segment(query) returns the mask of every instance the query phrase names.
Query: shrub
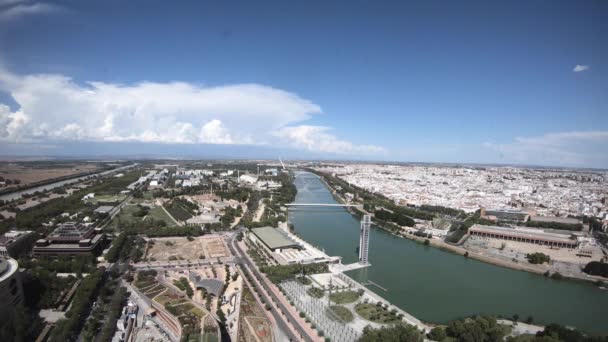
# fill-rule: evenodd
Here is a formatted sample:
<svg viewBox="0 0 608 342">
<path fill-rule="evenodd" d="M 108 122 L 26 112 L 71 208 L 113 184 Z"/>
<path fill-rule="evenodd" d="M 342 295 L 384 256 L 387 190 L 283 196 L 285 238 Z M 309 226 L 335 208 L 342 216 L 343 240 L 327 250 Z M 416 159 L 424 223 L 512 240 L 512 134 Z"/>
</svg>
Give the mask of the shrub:
<svg viewBox="0 0 608 342">
<path fill-rule="evenodd" d="M 428 338 L 435 341 L 442 341 L 447 337 L 446 333 L 444 329 L 440 327 L 436 327 L 432 329 L 427 335 Z"/>
<path fill-rule="evenodd" d="M 542 264 L 546 262 L 550 262 L 550 256 L 543 253 L 536 252 L 538 253 L 535 253 L 527 254 L 526 257 L 529 263 L 536 264 Z"/>
<path fill-rule="evenodd" d="M 591 261 L 584 267 L 583 271 L 588 274 L 598 276 L 604 277 L 608 278 L 608 264 L 596 261 Z"/>
</svg>

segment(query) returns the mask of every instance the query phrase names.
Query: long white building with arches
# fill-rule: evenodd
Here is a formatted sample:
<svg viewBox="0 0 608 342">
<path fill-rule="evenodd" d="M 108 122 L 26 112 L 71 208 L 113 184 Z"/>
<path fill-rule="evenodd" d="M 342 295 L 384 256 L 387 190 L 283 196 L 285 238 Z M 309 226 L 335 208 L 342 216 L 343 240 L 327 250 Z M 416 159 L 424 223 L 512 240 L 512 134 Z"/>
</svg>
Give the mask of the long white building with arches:
<svg viewBox="0 0 608 342">
<path fill-rule="evenodd" d="M 473 236 L 479 236 L 514 241 L 543 245 L 554 247 L 575 248 L 578 244 L 578 238 L 570 232 L 558 233 L 545 231 L 540 229 L 522 228 L 510 228 L 495 226 L 488 226 L 475 224 L 469 230 L 469 234 Z"/>
</svg>

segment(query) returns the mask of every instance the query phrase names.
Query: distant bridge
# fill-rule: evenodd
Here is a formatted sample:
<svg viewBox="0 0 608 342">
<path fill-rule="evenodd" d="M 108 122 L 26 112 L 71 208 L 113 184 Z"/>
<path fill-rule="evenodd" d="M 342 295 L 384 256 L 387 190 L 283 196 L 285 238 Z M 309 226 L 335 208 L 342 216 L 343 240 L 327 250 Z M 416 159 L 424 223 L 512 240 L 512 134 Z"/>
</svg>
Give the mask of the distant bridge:
<svg viewBox="0 0 608 342">
<path fill-rule="evenodd" d="M 290 204 L 286 204 L 286 206 L 293 207 L 357 207 L 361 209 L 362 205 L 358 204 L 340 204 L 336 203 L 332 204 L 324 203 L 288 203 Z"/>
</svg>

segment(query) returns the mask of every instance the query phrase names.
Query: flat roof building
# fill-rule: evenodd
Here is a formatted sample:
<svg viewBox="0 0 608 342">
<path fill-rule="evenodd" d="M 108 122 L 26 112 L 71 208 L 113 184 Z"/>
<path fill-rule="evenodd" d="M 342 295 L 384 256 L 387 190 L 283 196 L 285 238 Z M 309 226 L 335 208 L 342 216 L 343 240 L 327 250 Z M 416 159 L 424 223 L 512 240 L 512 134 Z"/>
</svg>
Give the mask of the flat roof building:
<svg viewBox="0 0 608 342">
<path fill-rule="evenodd" d="M 91 226 L 87 226 L 76 222 L 67 222 L 62 224 L 44 239 L 37 240 L 33 250 L 35 256 L 51 256 L 74 255 L 87 255 L 94 254 L 101 250 L 101 245 L 106 235 L 98 231 Z"/>
<path fill-rule="evenodd" d="M 498 220 L 519 221 L 523 222 L 527 221 L 529 217 L 529 213 L 523 211 L 515 210 L 487 210 L 482 207 L 480 215 L 489 219 L 495 218 L 493 219 Z"/>
<path fill-rule="evenodd" d="M 37 236 L 31 231 L 23 231 L 11 230 L 0 237 L 0 255 L 2 256 L 16 258 L 20 256 L 21 254 L 28 253 L 32 246 Z"/>
<path fill-rule="evenodd" d="M 469 233 L 474 236 L 479 236 L 500 239 L 537 244 L 555 247 L 574 248 L 577 246 L 578 241 L 576 237 L 569 233 L 565 233 L 547 232 L 541 229 L 525 228 L 510 228 L 494 226 L 488 226 L 475 224 L 469 229 Z"/>
<path fill-rule="evenodd" d="M 224 282 L 218 279 L 212 278 L 203 278 L 199 275 L 192 273 L 189 274 L 190 281 L 195 284 L 196 289 L 205 288 L 206 292 L 218 297 L 224 287 Z"/>
<path fill-rule="evenodd" d="M 278 229 L 271 227 L 263 227 L 259 228 L 255 228 L 251 229 L 252 234 L 255 236 L 254 241 L 257 240 L 263 243 L 269 250 L 273 251 L 277 251 L 280 253 L 281 249 L 304 249 L 301 245 L 291 239 Z"/>
<path fill-rule="evenodd" d="M 94 210 L 94 213 L 107 214 L 112 211 L 112 209 L 115 207 L 111 206 L 103 205 L 101 206 L 100 206 Z"/>
<path fill-rule="evenodd" d="M 574 225 L 582 224 L 582 221 L 578 219 L 574 218 L 565 217 L 545 216 L 531 216 L 529 221 L 537 222 L 556 223 Z"/>
</svg>

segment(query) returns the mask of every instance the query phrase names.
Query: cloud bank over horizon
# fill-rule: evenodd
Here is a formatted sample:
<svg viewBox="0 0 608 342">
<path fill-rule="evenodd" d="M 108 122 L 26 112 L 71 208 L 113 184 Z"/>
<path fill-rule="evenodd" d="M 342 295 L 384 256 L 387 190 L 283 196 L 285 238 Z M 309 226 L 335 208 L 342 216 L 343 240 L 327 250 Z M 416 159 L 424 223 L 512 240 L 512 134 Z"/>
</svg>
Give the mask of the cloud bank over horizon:
<svg viewBox="0 0 608 342">
<path fill-rule="evenodd" d="M 87 82 L 80 84 L 65 75 L 53 74 L 17 75 L 0 68 L 0 90 L 10 94 L 18 106 L 14 111 L 8 105 L 0 103 L 0 141 L 6 143 L 42 143 L 53 141 L 134 142 L 178 144 L 209 144 L 275 146 L 279 144 L 297 149 L 342 155 L 366 155 L 385 152 L 384 148 L 373 145 L 359 145 L 339 138 L 330 132 L 330 127 L 301 124 L 323 111 L 320 106 L 291 92 L 259 84 L 238 84 L 219 86 L 211 86 L 181 82 L 160 83 L 156 82 L 142 82 L 131 84 L 119 84 L 103 82 Z"/>
<path fill-rule="evenodd" d="M 102 82 L 89 82 L 79 83 L 67 76 L 59 74 L 18 75 L 0 68 L 0 90 L 10 95 L 16 104 L 12 108 L 0 101 L 0 155 L 35 154 L 38 150 L 40 155 L 65 155 L 63 149 L 82 156 L 87 150 L 65 147 L 76 142 L 89 148 L 120 154 L 118 146 L 130 144 L 129 154 L 137 154 L 137 150 L 156 151 L 162 156 L 167 150 L 173 155 L 186 154 L 194 156 L 203 152 L 209 155 L 229 156 L 235 153 L 247 157 L 282 155 L 291 157 L 381 160 L 492 163 L 584 167 L 608 167 L 608 130 L 541 133 L 535 136 L 515 137 L 508 141 L 465 144 L 452 144 L 442 141 L 435 145 L 412 142 L 390 152 L 381 146 L 362 144 L 339 138 L 332 127 L 306 124 L 314 117 L 323 113 L 319 105 L 290 92 L 261 84 L 237 84 L 214 86 L 177 81 L 164 83 L 146 81 L 129 84 Z M 111 142 L 112 150 L 99 146 Z M 214 147 L 197 149 L 198 143 Z M 225 149 L 219 146 L 237 147 Z"/>
<path fill-rule="evenodd" d="M 608 148 L 608 131 L 573 131 L 567 132 L 549 133 L 537 136 L 517 137 L 510 143 L 485 143 L 484 146 L 492 151 L 499 153 L 500 158 L 507 161 L 520 164 L 584 167 L 608 167 L 608 156 L 605 152 Z"/>
</svg>

